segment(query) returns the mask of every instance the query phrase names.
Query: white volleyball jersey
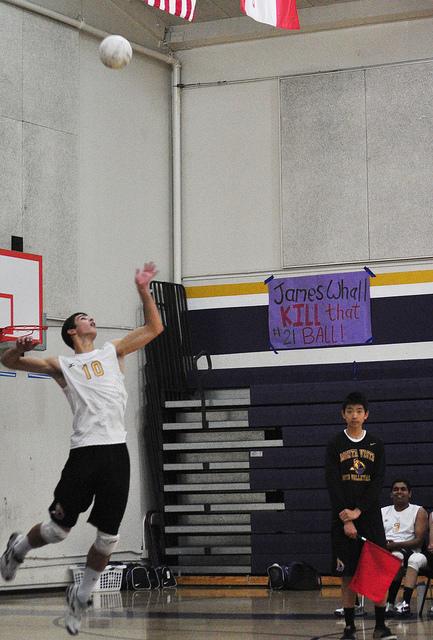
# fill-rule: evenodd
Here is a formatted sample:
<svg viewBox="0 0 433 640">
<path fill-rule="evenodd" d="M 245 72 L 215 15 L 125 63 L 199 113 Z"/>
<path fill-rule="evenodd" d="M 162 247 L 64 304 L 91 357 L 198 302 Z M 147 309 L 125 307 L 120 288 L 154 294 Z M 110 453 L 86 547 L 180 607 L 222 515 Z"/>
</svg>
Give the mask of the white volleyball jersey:
<svg viewBox="0 0 433 640">
<path fill-rule="evenodd" d="M 59 356 L 59 361 L 66 384 L 64 391 L 73 412 L 73 432 L 71 438 L 71 448 L 96 445 L 118 444 L 126 441 L 126 433 L 124 422 L 127 394 L 124 384 L 124 377 L 120 369 L 115 348 L 111 342 L 107 342 L 101 349 L 96 349 L 88 353 L 76 354 L 70 357 Z"/>
<path fill-rule="evenodd" d="M 381 509 L 386 539 L 396 542 L 400 542 L 410 540 L 415 537 L 415 521 L 420 505 L 409 504 L 407 508 L 401 511 L 397 511 L 393 505 L 388 506 Z M 420 551 L 420 549 L 412 549 L 415 551 Z"/>
</svg>

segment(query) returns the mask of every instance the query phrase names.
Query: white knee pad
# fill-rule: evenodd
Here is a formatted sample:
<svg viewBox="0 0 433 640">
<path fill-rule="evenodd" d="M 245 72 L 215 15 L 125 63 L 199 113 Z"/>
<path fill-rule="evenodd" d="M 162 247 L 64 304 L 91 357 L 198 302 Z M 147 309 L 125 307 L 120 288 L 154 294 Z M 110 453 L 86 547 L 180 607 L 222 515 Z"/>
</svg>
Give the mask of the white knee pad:
<svg viewBox="0 0 433 640">
<path fill-rule="evenodd" d="M 69 532 L 64 529 L 52 520 L 50 519 L 49 521 L 45 522 L 40 525 L 40 534 L 43 539 L 46 543 L 57 543 L 63 541 L 67 536 Z"/>
<path fill-rule="evenodd" d="M 106 534 L 98 529 L 96 539 L 93 546 L 101 554 L 106 556 L 110 556 L 115 550 L 117 546 L 119 539 L 119 535 Z"/>
<path fill-rule="evenodd" d="M 425 567 L 427 564 L 427 559 L 425 555 L 419 552 L 415 552 L 409 557 L 408 562 L 408 567 L 412 567 L 415 571 L 419 572 L 420 569 Z"/>
</svg>

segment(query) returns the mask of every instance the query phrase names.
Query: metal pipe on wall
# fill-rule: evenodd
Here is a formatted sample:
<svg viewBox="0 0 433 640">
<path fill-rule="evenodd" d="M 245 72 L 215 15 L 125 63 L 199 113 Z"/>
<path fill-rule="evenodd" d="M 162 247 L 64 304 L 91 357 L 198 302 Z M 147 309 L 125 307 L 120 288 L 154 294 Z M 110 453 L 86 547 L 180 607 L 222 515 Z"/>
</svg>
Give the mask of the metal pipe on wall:
<svg viewBox="0 0 433 640">
<path fill-rule="evenodd" d="M 175 283 L 181 284 L 182 280 L 182 210 L 181 187 L 181 142 L 180 138 L 181 130 L 181 91 L 180 82 L 181 64 L 173 64 L 172 75 L 173 82 L 172 91 L 172 170 L 173 200 L 172 204 L 173 212 L 173 278 Z"/>
</svg>

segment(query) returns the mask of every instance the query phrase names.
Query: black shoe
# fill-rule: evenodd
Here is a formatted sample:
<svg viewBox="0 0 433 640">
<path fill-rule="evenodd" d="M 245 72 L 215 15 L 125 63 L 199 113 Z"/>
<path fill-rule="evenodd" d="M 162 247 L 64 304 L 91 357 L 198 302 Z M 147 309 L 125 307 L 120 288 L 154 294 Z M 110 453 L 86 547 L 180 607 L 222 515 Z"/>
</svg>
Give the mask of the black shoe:
<svg viewBox="0 0 433 640">
<path fill-rule="evenodd" d="M 341 640 L 356 640 L 356 630 L 355 626 L 346 626 L 344 629 L 343 634 L 340 639 Z"/>
<path fill-rule="evenodd" d="M 374 629 L 373 636 L 373 640 L 397 640 L 397 636 L 386 626 L 382 626 L 384 627 L 378 627 Z"/>
</svg>

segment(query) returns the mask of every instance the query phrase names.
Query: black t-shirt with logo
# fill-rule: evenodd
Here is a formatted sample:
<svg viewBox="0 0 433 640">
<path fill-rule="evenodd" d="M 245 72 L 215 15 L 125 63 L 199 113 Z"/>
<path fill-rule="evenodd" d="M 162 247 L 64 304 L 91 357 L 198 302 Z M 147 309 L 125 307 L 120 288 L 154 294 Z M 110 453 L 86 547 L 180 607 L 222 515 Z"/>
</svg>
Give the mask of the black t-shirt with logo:
<svg viewBox="0 0 433 640">
<path fill-rule="evenodd" d="M 368 431 L 362 440 L 354 442 L 342 431 L 328 442 L 326 457 L 326 479 L 334 516 L 338 516 L 339 512 L 346 508 L 350 509 L 359 508 L 365 516 L 371 511 L 376 512 L 379 507 L 380 493 L 384 482 L 385 460 L 383 441 L 374 434 Z"/>
</svg>

